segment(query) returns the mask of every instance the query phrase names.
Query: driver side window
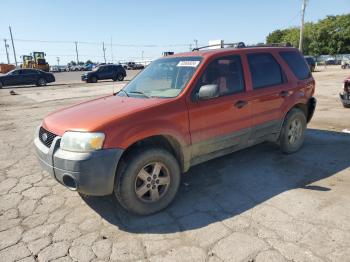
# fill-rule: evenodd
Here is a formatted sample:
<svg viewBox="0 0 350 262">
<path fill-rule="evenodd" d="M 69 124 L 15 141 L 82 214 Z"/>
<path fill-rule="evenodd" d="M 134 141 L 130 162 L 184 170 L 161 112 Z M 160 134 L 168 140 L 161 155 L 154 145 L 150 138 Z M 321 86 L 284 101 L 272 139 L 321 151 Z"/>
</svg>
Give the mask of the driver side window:
<svg viewBox="0 0 350 262">
<path fill-rule="evenodd" d="M 219 58 L 211 62 L 207 67 L 204 72 L 201 76 L 198 83 L 197 89 L 198 91 L 200 86 L 214 84 L 218 85 L 219 91 L 219 95 L 222 96 L 243 92 L 245 89 L 243 70 L 241 62 L 240 56 L 227 56 L 225 57 Z"/>
</svg>

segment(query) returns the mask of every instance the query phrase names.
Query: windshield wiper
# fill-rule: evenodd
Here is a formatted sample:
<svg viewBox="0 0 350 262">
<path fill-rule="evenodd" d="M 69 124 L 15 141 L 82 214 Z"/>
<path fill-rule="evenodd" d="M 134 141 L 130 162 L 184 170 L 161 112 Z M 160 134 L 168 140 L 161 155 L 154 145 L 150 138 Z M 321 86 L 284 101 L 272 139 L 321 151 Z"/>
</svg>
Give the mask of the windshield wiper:
<svg viewBox="0 0 350 262">
<path fill-rule="evenodd" d="M 121 89 L 121 91 L 120 89 L 118 93 L 123 92 L 125 93 L 128 98 L 129 96 L 129 94 L 123 89 Z"/>
<path fill-rule="evenodd" d="M 133 94 L 132 93 L 136 94 L 140 94 L 148 98 L 150 97 L 144 93 L 140 91 L 130 91 L 129 94 Z"/>
</svg>

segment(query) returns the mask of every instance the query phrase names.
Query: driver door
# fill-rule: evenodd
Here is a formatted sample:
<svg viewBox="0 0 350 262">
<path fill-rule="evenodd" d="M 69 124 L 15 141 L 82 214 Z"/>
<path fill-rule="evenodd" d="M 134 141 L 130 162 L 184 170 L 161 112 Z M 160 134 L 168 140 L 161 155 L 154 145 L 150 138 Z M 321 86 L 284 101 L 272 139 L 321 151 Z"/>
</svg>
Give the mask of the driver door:
<svg viewBox="0 0 350 262">
<path fill-rule="evenodd" d="M 242 64 L 240 55 L 232 55 L 218 58 L 211 62 L 200 77 L 196 84 L 195 93 L 199 90 L 200 86 L 211 84 L 218 85 L 220 94 L 219 97 L 201 101 L 190 101 L 189 108 L 190 129 L 192 145 L 192 158 L 195 163 L 200 157 L 214 155 L 215 156 L 237 150 L 247 144 L 250 135 L 252 122 L 251 117 L 251 104 L 246 89 Z"/>
</svg>

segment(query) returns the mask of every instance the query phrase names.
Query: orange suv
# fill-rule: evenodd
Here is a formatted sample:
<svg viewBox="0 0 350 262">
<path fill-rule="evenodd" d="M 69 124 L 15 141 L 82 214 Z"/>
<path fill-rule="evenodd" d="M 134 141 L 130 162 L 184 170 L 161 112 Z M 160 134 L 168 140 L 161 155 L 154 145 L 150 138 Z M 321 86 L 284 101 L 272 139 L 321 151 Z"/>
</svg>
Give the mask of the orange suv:
<svg viewBox="0 0 350 262">
<path fill-rule="evenodd" d="M 265 141 L 278 143 L 283 153 L 292 153 L 300 149 L 304 141 L 306 126 L 312 117 L 317 101 L 313 98 L 315 83 L 305 60 L 298 50 L 292 47 L 244 46 L 241 42 L 238 47 L 209 50 L 194 50 L 190 52 L 168 56 L 154 61 L 116 94 L 96 99 L 63 109 L 47 115 L 38 129 L 34 142 L 38 158 L 42 166 L 59 182 L 69 188 L 86 195 L 106 195 L 114 193 L 116 198 L 125 209 L 138 214 L 151 214 L 164 208 L 172 202 L 180 185 L 181 174 L 187 171 L 190 167 L 203 162 Z"/>
</svg>

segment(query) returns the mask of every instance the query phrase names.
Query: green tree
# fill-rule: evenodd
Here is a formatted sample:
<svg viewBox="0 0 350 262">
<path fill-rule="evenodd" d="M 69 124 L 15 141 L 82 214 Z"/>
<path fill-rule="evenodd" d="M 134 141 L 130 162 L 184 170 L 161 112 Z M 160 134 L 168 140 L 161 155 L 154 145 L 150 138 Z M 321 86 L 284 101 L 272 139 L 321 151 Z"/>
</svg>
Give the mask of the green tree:
<svg viewBox="0 0 350 262">
<path fill-rule="evenodd" d="M 284 38 L 285 32 L 287 30 L 276 30 L 274 31 L 267 36 L 266 41 L 268 44 L 277 43 L 281 43 L 283 40 L 283 36 Z"/>
<path fill-rule="evenodd" d="M 338 54 L 350 53 L 350 13 L 345 15 L 328 16 L 324 19 L 320 20 L 316 23 L 306 23 L 304 28 L 303 47 L 304 54 L 308 54 L 317 56 L 323 54 L 329 54 L 333 55 Z M 290 42 L 294 47 L 298 47 L 300 32 L 300 27 L 291 27 L 293 28 L 279 29 L 272 32 L 266 37 L 266 43 L 275 43 Z"/>
</svg>

